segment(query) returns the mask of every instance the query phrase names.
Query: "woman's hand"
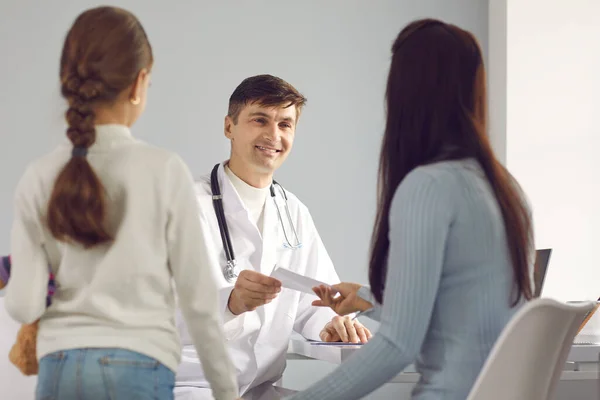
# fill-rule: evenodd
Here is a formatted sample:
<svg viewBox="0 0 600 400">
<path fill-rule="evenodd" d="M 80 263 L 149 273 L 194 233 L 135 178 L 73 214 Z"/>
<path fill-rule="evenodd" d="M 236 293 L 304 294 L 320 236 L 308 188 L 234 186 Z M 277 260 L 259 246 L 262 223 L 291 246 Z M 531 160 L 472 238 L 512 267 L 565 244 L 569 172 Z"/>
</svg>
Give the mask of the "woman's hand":
<svg viewBox="0 0 600 400">
<path fill-rule="evenodd" d="M 342 316 L 359 311 L 365 311 L 373 307 L 371 303 L 361 298 L 357 293 L 361 286 L 360 284 L 346 282 L 328 287 L 323 285 L 313 288 L 313 290 L 320 300 L 316 300 L 311 304 L 314 306 L 325 307 L 329 307 L 334 310 L 337 314 Z M 339 296 L 335 297 L 336 292 Z"/>
</svg>

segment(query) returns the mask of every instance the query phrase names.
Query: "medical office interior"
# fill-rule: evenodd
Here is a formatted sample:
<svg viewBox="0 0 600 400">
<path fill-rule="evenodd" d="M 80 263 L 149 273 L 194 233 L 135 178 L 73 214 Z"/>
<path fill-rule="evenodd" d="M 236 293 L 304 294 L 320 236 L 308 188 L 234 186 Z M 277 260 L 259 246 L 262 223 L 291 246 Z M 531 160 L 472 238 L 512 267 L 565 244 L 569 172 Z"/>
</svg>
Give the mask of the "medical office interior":
<svg viewBox="0 0 600 400">
<path fill-rule="evenodd" d="M 307 204 L 342 281 L 366 283 L 369 243 L 375 211 L 377 168 L 384 118 L 384 94 L 392 41 L 404 25 L 419 17 L 439 18 L 473 32 L 483 48 L 487 70 L 491 141 L 497 154 L 522 185 L 532 205 L 537 249 L 552 248 L 542 296 L 564 301 L 596 300 L 600 295 L 600 269 L 598 251 L 600 216 L 600 168 L 598 119 L 600 115 L 600 1 L 594 0 L 428 0 L 180 1 L 167 2 L 124 0 L 108 3 L 129 9 L 139 17 L 149 34 L 154 49 L 155 61 L 147 111 L 133 129 L 146 141 L 178 152 L 194 173 L 200 175 L 228 157 L 229 145 L 221 129 L 230 92 L 246 76 L 267 73 L 282 77 L 300 90 L 309 99 L 298 125 L 294 150 L 275 178 Z M 58 86 L 58 57 L 67 27 L 81 10 L 100 4 L 90 0 L 45 2 L 4 0 L 0 5 L 0 41 L 2 92 L 0 100 L 1 141 L 0 152 L 0 254 L 8 254 L 14 188 L 27 163 L 63 140 L 63 105 Z M 25 377 L 9 363 L 7 355 L 19 327 L 6 313 L 0 291 L 0 399 L 33 399 L 36 377 Z M 338 366 L 335 361 L 290 355 L 283 379 L 284 386 L 299 391 Z M 563 371 L 554 398 L 559 399 L 600 399 L 600 380 L 597 372 Z M 414 378 L 389 383 L 366 398 L 373 399 L 409 399 Z M 600 319 L 594 317 L 586 328 L 600 337 Z M 363 317 L 364 324 L 376 331 L 378 325 Z"/>
</svg>

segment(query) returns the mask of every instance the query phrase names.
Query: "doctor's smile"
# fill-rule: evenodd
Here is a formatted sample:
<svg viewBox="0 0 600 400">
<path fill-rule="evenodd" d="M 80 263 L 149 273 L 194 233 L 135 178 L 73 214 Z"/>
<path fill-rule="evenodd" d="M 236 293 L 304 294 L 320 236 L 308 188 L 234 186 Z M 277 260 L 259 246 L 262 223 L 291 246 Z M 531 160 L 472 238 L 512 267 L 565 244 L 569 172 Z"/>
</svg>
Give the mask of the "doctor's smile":
<svg viewBox="0 0 600 400">
<path fill-rule="evenodd" d="M 274 155 L 281 152 L 281 150 L 279 149 L 274 148 L 265 146 L 258 146 L 257 144 L 256 149 L 268 155 Z"/>
</svg>

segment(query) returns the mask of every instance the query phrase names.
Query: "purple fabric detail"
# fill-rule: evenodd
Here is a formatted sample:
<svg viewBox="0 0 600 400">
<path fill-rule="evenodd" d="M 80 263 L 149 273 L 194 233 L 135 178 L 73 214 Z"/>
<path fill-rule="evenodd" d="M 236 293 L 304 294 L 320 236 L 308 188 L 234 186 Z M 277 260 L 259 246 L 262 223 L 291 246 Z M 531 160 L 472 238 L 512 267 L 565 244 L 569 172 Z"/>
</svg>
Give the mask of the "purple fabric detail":
<svg viewBox="0 0 600 400">
<path fill-rule="evenodd" d="M 10 265 L 11 265 L 9 256 L 3 256 L 2 258 L 1 256 L 0 267 L 0 279 L 5 284 L 7 283 L 10 276 Z"/>
<path fill-rule="evenodd" d="M 2 256 L 0 259 L 0 279 L 6 284 L 8 281 L 10 276 L 11 262 L 10 256 Z M 54 276 L 51 272 L 48 285 L 48 294 L 46 303 L 48 307 L 51 303 L 51 298 L 56 290 L 55 280 Z"/>
</svg>

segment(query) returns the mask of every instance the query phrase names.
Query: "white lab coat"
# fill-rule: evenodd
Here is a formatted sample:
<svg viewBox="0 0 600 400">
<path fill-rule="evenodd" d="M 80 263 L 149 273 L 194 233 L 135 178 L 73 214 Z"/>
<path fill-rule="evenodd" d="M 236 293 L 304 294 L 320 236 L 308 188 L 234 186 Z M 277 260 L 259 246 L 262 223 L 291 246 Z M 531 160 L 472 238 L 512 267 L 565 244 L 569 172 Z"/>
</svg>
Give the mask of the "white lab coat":
<svg viewBox="0 0 600 400">
<path fill-rule="evenodd" d="M 210 266 L 214 271 L 220 294 L 220 306 L 223 312 L 225 336 L 230 354 L 236 369 L 240 393 L 248 400 L 266 399 L 265 390 L 280 379 L 285 368 L 288 343 L 293 330 L 309 339 L 318 340 L 320 331 L 335 315 L 331 309 L 315 307 L 310 304 L 318 297 L 283 288 L 273 302 L 236 317 L 227 310 L 227 302 L 234 284 L 226 281 L 222 272 L 226 261 L 219 229 L 213 206 L 209 174 L 200 179 L 195 186 L 199 207 L 199 217 L 207 239 L 211 241 L 207 247 L 215 250 L 219 264 Z M 318 233 L 308 210 L 293 194 L 286 190 L 290 212 L 303 247 L 295 250 L 284 247 L 284 237 L 272 196 L 267 196 L 264 211 L 263 238 L 255 223 L 250 220 L 249 214 L 226 175 L 222 164 L 217 173 L 223 199 L 223 206 L 238 267 L 242 269 L 252 269 L 269 276 L 276 265 L 281 266 L 330 284 L 338 283 L 339 279 Z M 209 390 L 196 389 L 209 387 L 203 373 L 183 319 L 179 315 L 178 328 L 182 338 L 183 350 L 182 362 L 177 373 L 176 399 L 200 400 L 212 398 Z M 276 200 L 288 233 L 285 201 L 277 191 Z"/>
</svg>

